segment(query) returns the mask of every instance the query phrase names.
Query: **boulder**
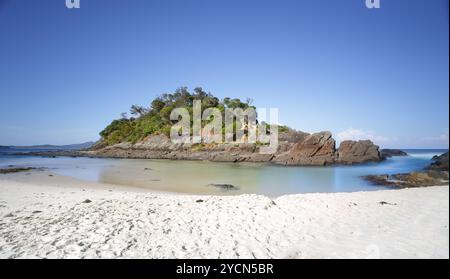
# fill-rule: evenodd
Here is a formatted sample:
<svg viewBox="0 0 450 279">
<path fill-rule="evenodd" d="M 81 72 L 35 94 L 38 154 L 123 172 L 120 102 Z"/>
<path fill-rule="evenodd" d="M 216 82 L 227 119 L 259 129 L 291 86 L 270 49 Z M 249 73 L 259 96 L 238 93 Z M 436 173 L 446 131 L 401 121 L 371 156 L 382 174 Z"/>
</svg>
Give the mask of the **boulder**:
<svg viewBox="0 0 450 279">
<path fill-rule="evenodd" d="M 328 165 L 334 163 L 335 157 L 335 141 L 332 137 L 331 133 L 327 131 L 313 134 L 307 136 L 301 141 L 297 143 L 288 151 L 278 155 L 273 160 L 274 163 L 286 165 Z"/>
<path fill-rule="evenodd" d="M 438 156 L 434 156 L 432 159 L 433 161 L 426 169 L 432 170 L 443 171 L 449 171 L 449 152 L 447 152 L 443 154 Z"/>
<path fill-rule="evenodd" d="M 388 158 L 398 156 L 407 156 L 409 155 L 405 152 L 401 150 L 397 149 L 383 149 L 379 152 L 381 152 L 381 156 L 384 158 Z"/>
<path fill-rule="evenodd" d="M 213 155 L 211 159 L 212 161 L 219 162 L 238 162 L 239 160 L 239 154 L 227 153 L 221 152 L 223 153 L 218 153 Z"/>
<path fill-rule="evenodd" d="M 379 151 L 379 147 L 373 144 L 373 142 L 369 140 L 353 141 L 348 140 L 341 142 L 338 151 L 338 155 L 337 159 L 338 163 L 345 164 L 349 164 L 371 162 L 378 162 L 382 160 L 382 157 Z"/>
<path fill-rule="evenodd" d="M 287 131 L 281 132 L 279 133 L 278 137 L 278 141 L 280 142 L 297 143 L 302 141 L 311 134 L 299 131 L 298 131 L 289 128 Z"/>
</svg>

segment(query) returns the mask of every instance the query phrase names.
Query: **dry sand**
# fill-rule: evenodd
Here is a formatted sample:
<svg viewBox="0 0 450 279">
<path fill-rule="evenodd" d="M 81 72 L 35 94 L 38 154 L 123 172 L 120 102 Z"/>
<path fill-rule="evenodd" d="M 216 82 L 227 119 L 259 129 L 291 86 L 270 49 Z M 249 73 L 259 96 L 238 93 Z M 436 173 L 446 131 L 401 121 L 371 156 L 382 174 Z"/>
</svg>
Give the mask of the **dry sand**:
<svg viewBox="0 0 450 279">
<path fill-rule="evenodd" d="M 41 171 L 28 173 L 0 175 L 0 258 L 449 258 L 449 186 L 384 191 L 330 194 L 303 194 L 284 196 L 274 199 L 259 195 L 225 196 L 199 196 L 149 192 L 138 189 L 85 182 Z"/>
</svg>

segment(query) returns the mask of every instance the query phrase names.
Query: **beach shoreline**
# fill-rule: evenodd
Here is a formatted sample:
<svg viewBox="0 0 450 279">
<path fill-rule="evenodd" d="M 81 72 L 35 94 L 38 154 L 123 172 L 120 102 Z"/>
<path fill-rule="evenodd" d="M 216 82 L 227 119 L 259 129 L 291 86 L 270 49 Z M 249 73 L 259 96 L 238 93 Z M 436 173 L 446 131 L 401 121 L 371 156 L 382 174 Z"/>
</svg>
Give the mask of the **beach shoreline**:
<svg viewBox="0 0 450 279">
<path fill-rule="evenodd" d="M 125 187 L 82 181 L 42 171 L 0 175 L 0 258 L 449 258 L 449 186 L 366 192 L 322 194 L 300 194 L 283 196 L 273 199 L 260 195 L 218 196 L 191 195 L 151 192 L 139 188 Z"/>
</svg>

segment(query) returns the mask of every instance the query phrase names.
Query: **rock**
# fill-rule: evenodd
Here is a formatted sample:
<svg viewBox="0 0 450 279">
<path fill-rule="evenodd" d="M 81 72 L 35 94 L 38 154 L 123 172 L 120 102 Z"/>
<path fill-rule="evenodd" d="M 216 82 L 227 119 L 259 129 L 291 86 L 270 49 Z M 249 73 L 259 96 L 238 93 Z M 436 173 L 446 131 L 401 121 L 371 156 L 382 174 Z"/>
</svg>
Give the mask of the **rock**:
<svg viewBox="0 0 450 279">
<path fill-rule="evenodd" d="M 407 156 L 409 155 L 405 152 L 401 150 L 397 149 L 382 149 L 380 152 L 382 157 L 384 158 L 388 158 L 396 156 Z"/>
<path fill-rule="evenodd" d="M 149 136 L 143 141 L 134 145 L 135 148 L 140 149 L 161 150 L 175 150 L 179 149 L 180 145 L 176 145 L 171 142 L 170 138 L 163 134 L 159 134 L 161 135 L 151 135 Z"/>
<path fill-rule="evenodd" d="M 219 162 L 237 162 L 239 158 L 239 154 L 227 153 L 218 153 L 213 156 L 212 161 Z"/>
<path fill-rule="evenodd" d="M 389 181 L 389 175 L 385 174 L 381 174 L 383 175 L 369 175 L 363 176 L 363 180 L 364 179 L 370 182 L 375 185 L 393 186 L 396 184 L 393 182 Z"/>
<path fill-rule="evenodd" d="M 279 133 L 278 140 L 280 142 L 297 143 L 302 141 L 311 134 L 299 131 L 298 131 L 289 128 L 287 131 Z"/>
<path fill-rule="evenodd" d="M 239 188 L 231 184 L 208 184 L 208 186 L 211 186 L 219 188 L 223 190 L 238 190 Z"/>
<path fill-rule="evenodd" d="M 133 144 L 129 142 L 125 142 L 109 146 L 102 147 L 100 142 L 89 150 L 77 151 L 26 153 L 26 155 L 39 155 L 76 156 L 84 157 L 111 158 L 154 159 L 189 160 L 205 160 L 219 162 L 254 162 L 258 163 L 269 162 L 282 165 L 321 166 L 336 164 L 345 164 L 362 163 L 372 161 L 378 162 L 382 159 L 378 147 L 370 141 L 342 141 L 340 148 L 336 151 L 336 143 L 329 131 L 310 134 L 289 129 L 279 134 L 279 144 L 277 150 L 274 154 L 259 154 L 261 146 L 257 144 L 173 144 L 168 136 L 162 134 L 149 136 L 143 141 Z"/>
<path fill-rule="evenodd" d="M 88 199 L 87 199 L 82 202 L 84 203 L 91 203 L 92 201 Z"/>
<path fill-rule="evenodd" d="M 379 151 L 379 147 L 373 144 L 373 142 L 369 140 L 353 141 L 347 141 L 349 140 L 341 142 L 338 151 L 338 162 L 342 164 L 349 164 L 371 162 L 378 162 L 382 160 L 382 157 Z"/>
<path fill-rule="evenodd" d="M 449 181 L 449 177 L 448 164 L 449 156 L 448 152 L 438 156 L 436 156 L 432 159 L 434 162 L 428 166 L 422 171 L 408 173 L 404 173 L 389 175 L 369 175 L 362 177 L 366 180 L 374 184 L 380 185 L 400 187 L 424 187 L 431 186 L 448 185 Z"/>
<path fill-rule="evenodd" d="M 432 159 L 433 161 L 426 169 L 432 170 L 445 171 L 449 172 L 449 152 L 447 152 L 443 154 L 438 156 L 434 156 Z"/>
<path fill-rule="evenodd" d="M 404 185 L 407 185 L 411 187 L 426 186 L 430 186 L 435 184 L 434 179 L 425 172 L 412 172 L 410 173 L 402 174 L 398 174 L 392 175 L 392 179 L 393 178 L 398 181 Z"/>
<path fill-rule="evenodd" d="M 274 156 L 273 154 L 268 154 L 252 153 L 252 154 L 244 160 L 247 162 L 267 162 L 271 161 Z"/>
<path fill-rule="evenodd" d="M 419 172 L 415 172 L 398 174 L 390 175 L 369 175 L 362 177 L 365 179 L 377 185 L 391 186 L 404 188 L 415 187 L 437 186 L 442 185 L 447 185 L 448 183 L 449 176 L 448 172 L 442 171 L 423 171 Z"/>
<path fill-rule="evenodd" d="M 328 165 L 334 163 L 335 157 L 335 141 L 330 132 L 323 132 L 317 133 L 306 136 L 303 141 L 297 143 L 288 151 L 276 156 L 273 160 L 276 164 L 291 165 L 321 165 L 319 166 Z"/>
<path fill-rule="evenodd" d="M 100 140 L 96 142 L 88 149 L 91 150 L 97 150 L 107 147 L 107 143 L 104 141 Z"/>
<path fill-rule="evenodd" d="M 440 174 L 436 172 L 430 172 L 427 171 L 423 172 L 413 172 L 405 174 L 398 174 L 392 175 L 392 178 L 398 181 L 402 186 L 407 187 L 417 187 L 432 186 L 448 184 L 448 172 L 446 177 L 444 173 Z"/>
<path fill-rule="evenodd" d="M 294 143 L 283 142 L 279 142 L 277 152 L 277 154 L 279 154 L 289 151 L 294 145 Z"/>
<path fill-rule="evenodd" d="M 36 168 L 28 167 L 24 168 L 10 168 L 0 169 L 0 174 L 16 173 L 21 172 L 25 172 L 33 170 L 36 170 Z"/>
</svg>

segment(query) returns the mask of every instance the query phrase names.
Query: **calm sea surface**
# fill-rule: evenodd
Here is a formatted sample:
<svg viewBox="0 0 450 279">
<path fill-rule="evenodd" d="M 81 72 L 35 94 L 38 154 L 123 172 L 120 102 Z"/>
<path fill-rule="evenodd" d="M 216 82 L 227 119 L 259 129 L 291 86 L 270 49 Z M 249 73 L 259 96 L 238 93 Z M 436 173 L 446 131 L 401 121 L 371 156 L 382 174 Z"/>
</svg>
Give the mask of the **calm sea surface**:
<svg viewBox="0 0 450 279">
<path fill-rule="evenodd" d="M 115 159 L 75 158 L 60 157 L 56 158 L 49 158 L 11 155 L 16 150 L 0 153 L 0 168 L 12 165 L 17 166 L 45 167 L 58 174 L 85 180 L 113 184 L 134 186 L 163 191 L 202 194 L 223 194 L 228 195 L 248 193 L 263 194 L 270 196 L 299 193 L 336 192 L 343 192 L 366 191 L 384 189 L 384 187 L 374 186 L 363 180 L 361 176 L 371 174 L 391 174 L 419 170 L 429 164 L 432 157 L 443 153 L 448 150 L 404 150 L 411 155 L 404 157 L 394 157 L 380 163 L 372 163 L 354 166 L 308 167 L 286 167 L 263 164 L 245 163 L 222 163 L 191 161 L 150 160 Z M 225 191 L 209 184 L 233 184 L 238 190 Z"/>
</svg>

